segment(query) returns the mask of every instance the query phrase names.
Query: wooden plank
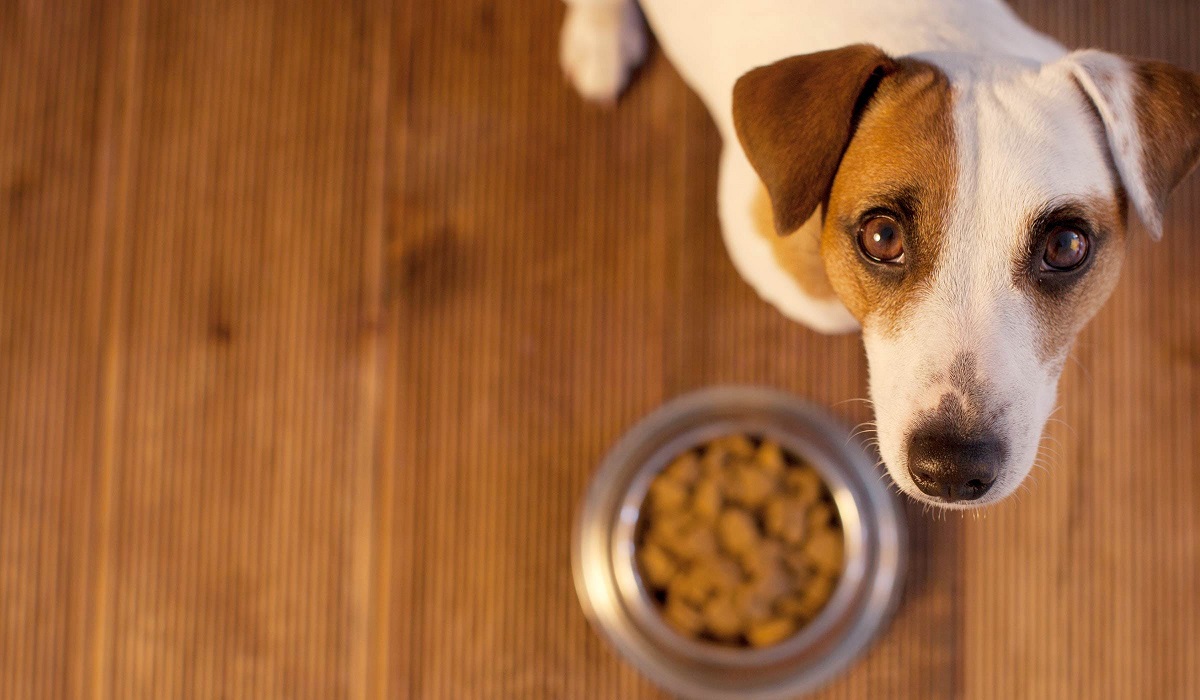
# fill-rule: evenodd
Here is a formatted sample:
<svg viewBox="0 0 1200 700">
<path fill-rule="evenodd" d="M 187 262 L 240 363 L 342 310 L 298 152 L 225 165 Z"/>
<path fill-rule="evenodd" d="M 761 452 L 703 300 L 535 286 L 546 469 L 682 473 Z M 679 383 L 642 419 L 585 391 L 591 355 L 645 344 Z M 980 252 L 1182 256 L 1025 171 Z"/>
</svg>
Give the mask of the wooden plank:
<svg viewBox="0 0 1200 700">
<path fill-rule="evenodd" d="M 575 600 L 566 559 L 571 517 L 589 471 L 614 434 L 662 399 L 665 241 L 681 215 L 654 206 L 661 197 L 680 202 L 679 184 L 659 162 L 681 163 L 676 114 L 685 92 L 662 73 L 648 74 L 617 113 L 583 105 L 559 78 L 554 38 L 561 8 L 552 3 L 415 3 L 409 87 L 395 96 L 406 103 L 407 121 L 396 125 L 408 147 L 397 167 L 397 238 L 389 281 L 399 309 L 401 373 L 395 399 L 398 481 L 395 527 L 399 544 L 395 572 L 413 576 L 392 607 L 393 637 L 409 650 L 386 696 L 437 697 L 623 697 L 650 692 L 647 683 L 612 657 L 586 626 Z"/>
<path fill-rule="evenodd" d="M 104 270 L 103 175 L 110 134 L 99 94 L 107 92 L 112 67 L 103 39 L 106 14 L 102 3 L 0 3 L 0 416 L 0 695 L 7 697 L 60 697 L 82 688 L 88 634 L 91 558 L 89 545 L 95 458 L 99 441 L 97 418 Z"/>
<path fill-rule="evenodd" d="M 381 128 L 385 81 L 373 77 L 385 35 L 374 31 L 376 6 L 312 3 L 193 3 L 130 5 L 135 24 L 129 132 L 117 194 L 123 240 L 115 294 L 122 298 L 113 442 L 109 580 L 103 592 L 95 693 L 118 697 L 336 697 L 365 695 L 369 663 L 369 613 L 372 572 L 375 357 L 381 253 Z"/>
</svg>

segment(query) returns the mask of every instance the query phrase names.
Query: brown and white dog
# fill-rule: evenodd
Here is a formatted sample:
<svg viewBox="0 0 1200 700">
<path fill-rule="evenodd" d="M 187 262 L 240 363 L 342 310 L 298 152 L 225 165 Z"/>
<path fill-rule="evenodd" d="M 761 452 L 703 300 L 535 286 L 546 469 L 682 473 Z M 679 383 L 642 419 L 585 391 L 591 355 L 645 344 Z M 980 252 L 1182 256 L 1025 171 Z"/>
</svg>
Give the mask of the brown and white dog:
<svg viewBox="0 0 1200 700">
<path fill-rule="evenodd" d="M 1133 209 L 1154 238 L 1160 237 L 1164 201 L 1200 156 L 1200 76 L 1169 65 L 1096 51 L 1070 51 L 1025 25 L 998 0 L 642 0 L 641 6 L 665 53 L 706 104 L 724 139 L 718 208 L 726 245 L 739 274 L 782 313 L 823 333 L 863 330 L 881 454 L 896 485 L 917 500 L 957 509 L 994 502 L 1015 491 L 1034 464 L 1043 427 L 1055 403 L 1057 381 L 1074 338 L 1114 289 L 1126 250 L 1128 209 Z M 645 26 L 634 0 L 569 0 L 560 53 L 564 69 L 584 97 L 613 101 L 646 51 Z"/>
</svg>

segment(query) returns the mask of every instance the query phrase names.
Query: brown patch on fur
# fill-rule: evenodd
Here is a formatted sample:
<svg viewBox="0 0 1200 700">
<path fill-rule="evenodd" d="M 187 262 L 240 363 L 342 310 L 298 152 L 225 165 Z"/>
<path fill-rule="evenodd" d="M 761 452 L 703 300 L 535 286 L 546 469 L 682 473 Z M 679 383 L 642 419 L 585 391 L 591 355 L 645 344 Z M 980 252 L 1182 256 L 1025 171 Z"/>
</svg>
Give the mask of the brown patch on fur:
<svg viewBox="0 0 1200 700">
<path fill-rule="evenodd" d="M 1076 335 L 1099 310 L 1117 284 L 1127 245 L 1126 211 L 1123 196 L 1110 197 L 1097 196 L 1061 204 L 1048 217 L 1043 213 L 1031 216 L 1027 226 L 1031 236 L 1026 259 L 1015 262 L 1015 283 L 1027 289 L 1027 297 L 1033 302 L 1034 314 L 1038 327 L 1038 355 L 1042 361 L 1060 369 Z M 1048 229 L 1057 219 L 1080 223 L 1090 230 L 1088 259 L 1078 272 L 1056 273 L 1040 273 L 1040 263 Z"/>
<path fill-rule="evenodd" d="M 1136 78 L 1134 99 L 1143 150 L 1142 165 L 1148 189 L 1162 210 L 1171 191 L 1195 166 L 1200 156 L 1200 76 L 1167 63 L 1152 61 L 1135 62 L 1134 73 Z"/>
<path fill-rule="evenodd" d="M 821 258 L 819 230 L 812 232 L 776 232 L 770 198 L 765 188 L 761 187 L 752 204 L 752 218 L 757 232 L 772 246 L 774 257 L 781 266 L 797 283 L 806 294 L 814 299 L 828 300 L 836 297 L 825 270 L 824 262 Z"/>
<path fill-rule="evenodd" d="M 776 228 L 781 233 L 789 233 L 803 226 L 829 192 L 842 157 L 853 135 L 858 111 L 881 77 L 896 71 L 898 64 L 873 45 L 859 44 L 832 50 L 791 57 L 746 73 L 734 85 L 732 114 L 738 137 L 748 159 L 769 192 Z"/>
<path fill-rule="evenodd" d="M 937 67 L 912 59 L 901 59 L 896 72 L 882 80 L 861 118 L 854 138 L 846 150 L 829 196 L 821 248 L 829 280 L 844 304 L 861 323 L 870 316 L 878 316 L 878 328 L 888 333 L 897 330 L 914 297 L 923 293 L 937 262 L 956 187 L 957 163 L 953 126 L 952 93 L 948 78 Z M 859 251 L 857 236 L 863 218 L 870 210 L 884 208 L 898 216 L 903 230 L 905 265 L 891 266 L 870 262 Z"/>
</svg>

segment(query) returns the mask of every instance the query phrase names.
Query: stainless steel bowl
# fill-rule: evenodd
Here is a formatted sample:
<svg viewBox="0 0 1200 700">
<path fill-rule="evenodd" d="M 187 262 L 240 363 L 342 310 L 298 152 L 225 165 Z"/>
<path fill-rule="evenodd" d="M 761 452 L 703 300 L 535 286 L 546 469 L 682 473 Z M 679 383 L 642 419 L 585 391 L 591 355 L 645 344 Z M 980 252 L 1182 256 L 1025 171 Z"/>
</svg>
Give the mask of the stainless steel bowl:
<svg viewBox="0 0 1200 700">
<path fill-rule="evenodd" d="M 585 495 L 573 536 L 573 572 L 579 601 L 590 620 L 623 656 L 664 689 L 688 698 L 785 698 L 811 691 L 845 668 L 862 652 L 890 618 L 899 597 L 905 565 L 907 535 L 900 506 L 879 477 L 870 458 L 839 424 L 815 407 L 791 395 L 759 387 L 730 386 L 702 390 L 671 401 L 634 426 L 606 456 Z M 642 585 L 634 561 L 634 541 L 641 505 L 653 477 L 681 452 L 733 432 L 774 438 L 786 449 L 807 459 L 822 474 L 833 496 L 844 529 L 846 552 L 844 569 L 830 601 L 814 620 L 786 641 L 761 649 L 740 649 L 695 641 L 678 634 L 661 619 L 657 606 Z"/>
</svg>

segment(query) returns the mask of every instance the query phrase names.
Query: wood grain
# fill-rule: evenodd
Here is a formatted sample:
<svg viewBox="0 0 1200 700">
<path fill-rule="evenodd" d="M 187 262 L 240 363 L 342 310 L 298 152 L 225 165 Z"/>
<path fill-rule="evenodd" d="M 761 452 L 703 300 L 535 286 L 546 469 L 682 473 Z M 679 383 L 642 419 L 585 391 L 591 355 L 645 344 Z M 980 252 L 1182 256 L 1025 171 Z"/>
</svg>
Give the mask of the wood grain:
<svg viewBox="0 0 1200 700">
<path fill-rule="evenodd" d="M 560 77 L 556 57 L 561 5 L 550 0 L 61 2 L 0 1 L 0 697 L 629 698 L 662 696 L 590 631 L 574 597 L 569 568 L 569 525 L 594 465 L 625 428 L 669 397 L 717 382 L 754 382 L 785 388 L 825 405 L 850 424 L 867 419 L 865 364 L 857 337 L 823 338 L 784 320 L 739 280 L 723 250 L 714 211 L 719 141 L 702 106 L 657 50 L 615 110 L 584 105 Z M 1176 193 L 1160 245 L 1138 235 L 1115 297 L 1078 342 L 1046 445 L 1046 468 L 1020 497 L 974 518 L 935 519 L 910 507 L 914 555 L 904 602 L 894 622 L 864 659 L 821 693 L 821 697 L 1193 697 L 1199 693 L 1200 461 L 1200 255 L 1196 246 L 1200 177 Z M 1020 2 L 1018 13 L 1068 44 L 1114 49 L 1200 69 L 1200 7 L 1184 0 Z"/>
<path fill-rule="evenodd" d="M 383 158 L 371 142 L 375 83 L 369 7 L 204 2 L 125 7 L 120 24 L 122 88 L 130 102 L 112 129 L 121 146 L 112 187 L 113 224 L 110 333 L 119 351 L 106 380 L 117 403 L 105 417 L 107 459 L 95 581 L 92 694 L 118 697 L 213 696 L 323 697 L 364 694 L 372 571 L 375 362 L 381 234 L 381 186 L 369 177 Z"/>
<path fill-rule="evenodd" d="M 95 222 L 104 198 L 97 177 L 104 167 L 106 129 L 95 99 L 104 81 L 104 16 L 98 3 L 84 3 L 68 6 L 0 4 L 0 292 L 0 695 L 7 697 L 56 697 L 81 687 L 90 613 L 88 570 L 92 560 L 89 529 L 100 437 L 97 414 L 101 351 L 102 297 L 106 251 L 103 228 Z"/>
</svg>

